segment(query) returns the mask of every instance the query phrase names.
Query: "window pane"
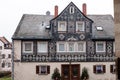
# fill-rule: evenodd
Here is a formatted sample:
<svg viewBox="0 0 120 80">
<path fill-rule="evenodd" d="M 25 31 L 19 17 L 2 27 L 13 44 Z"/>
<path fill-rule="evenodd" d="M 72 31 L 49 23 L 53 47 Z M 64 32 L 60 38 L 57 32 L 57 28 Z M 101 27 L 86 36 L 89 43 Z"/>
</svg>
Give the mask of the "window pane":
<svg viewBox="0 0 120 80">
<path fill-rule="evenodd" d="M 65 51 L 65 47 L 64 44 L 59 44 L 59 51 Z"/>
<path fill-rule="evenodd" d="M 74 51 L 74 43 L 69 43 L 69 51 Z"/>
<path fill-rule="evenodd" d="M 41 75 L 42 74 L 46 74 L 47 72 L 47 66 L 39 66 L 41 67 L 40 70 Z"/>
<path fill-rule="evenodd" d="M 78 43 L 78 51 L 84 51 L 84 43 Z"/>
<path fill-rule="evenodd" d="M 25 51 L 31 51 L 32 49 L 32 44 L 30 43 L 25 43 Z"/>
<path fill-rule="evenodd" d="M 38 52 L 47 52 L 47 43 L 38 43 Z"/>
<path fill-rule="evenodd" d="M 97 50 L 100 51 L 104 51 L 104 44 L 102 43 L 97 43 Z"/>
<path fill-rule="evenodd" d="M 96 72 L 98 73 L 102 73 L 103 71 L 103 66 L 99 65 L 97 65 L 96 68 Z"/>
<path fill-rule="evenodd" d="M 84 31 L 84 26 L 83 22 L 77 22 L 76 27 L 76 31 Z"/>
<path fill-rule="evenodd" d="M 66 31 L 66 23 L 64 22 L 58 22 L 58 31 Z"/>
</svg>

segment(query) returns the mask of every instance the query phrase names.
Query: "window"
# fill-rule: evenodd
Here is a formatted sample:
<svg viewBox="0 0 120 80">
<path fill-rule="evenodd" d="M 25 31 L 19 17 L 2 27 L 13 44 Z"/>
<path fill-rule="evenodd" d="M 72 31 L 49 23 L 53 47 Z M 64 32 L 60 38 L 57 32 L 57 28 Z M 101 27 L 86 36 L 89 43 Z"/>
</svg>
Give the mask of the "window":
<svg viewBox="0 0 120 80">
<path fill-rule="evenodd" d="M 8 63 L 8 67 L 11 67 L 11 63 Z"/>
<path fill-rule="evenodd" d="M 63 43 L 58 43 L 58 47 L 57 51 L 60 52 L 65 52 L 66 51 L 65 46 L 67 44 Z"/>
<path fill-rule="evenodd" d="M 78 51 L 81 52 L 85 52 L 85 42 L 79 42 L 78 45 Z"/>
<path fill-rule="evenodd" d="M 2 68 L 5 68 L 5 62 L 2 63 Z"/>
<path fill-rule="evenodd" d="M 64 21 L 59 21 L 58 24 L 58 31 L 66 31 L 66 22 Z"/>
<path fill-rule="evenodd" d="M 45 74 L 50 74 L 50 66 L 44 65 L 37 65 L 36 68 L 36 74 L 47 75 Z"/>
<path fill-rule="evenodd" d="M 74 51 L 74 43 L 68 43 L 68 51 Z"/>
<path fill-rule="evenodd" d="M 71 15 L 72 14 L 74 13 L 74 7 L 72 5 L 69 10 Z"/>
<path fill-rule="evenodd" d="M 48 49 L 47 42 L 38 42 L 38 48 L 37 46 L 38 53 L 44 52 L 43 53 L 49 52 L 48 51 Z"/>
<path fill-rule="evenodd" d="M 0 50 L 2 50 L 2 46 L 0 46 Z"/>
<path fill-rule="evenodd" d="M 101 26 L 97 26 L 96 29 L 97 27 L 97 31 L 103 31 L 103 27 Z"/>
<path fill-rule="evenodd" d="M 96 52 L 105 52 L 105 42 L 96 42 Z"/>
<path fill-rule="evenodd" d="M 5 57 L 5 54 L 2 54 L 2 59 L 6 58 Z"/>
<path fill-rule="evenodd" d="M 76 30 L 77 32 L 84 31 L 84 22 L 76 22 Z"/>
<path fill-rule="evenodd" d="M 116 69 L 115 65 L 110 65 L 110 71 L 111 73 L 115 73 Z"/>
<path fill-rule="evenodd" d="M 11 54 L 8 54 L 8 58 L 11 58 Z"/>
<path fill-rule="evenodd" d="M 82 41 L 76 42 L 64 42 L 60 41 L 62 42 L 57 42 L 57 52 L 85 52 L 86 50 L 86 43 Z"/>
<path fill-rule="evenodd" d="M 28 53 L 32 53 L 33 51 L 33 42 L 23 42 L 23 52 Z"/>
<path fill-rule="evenodd" d="M 97 74 L 105 73 L 106 69 L 105 65 L 94 65 L 93 68 L 94 71 L 93 72 Z"/>
</svg>

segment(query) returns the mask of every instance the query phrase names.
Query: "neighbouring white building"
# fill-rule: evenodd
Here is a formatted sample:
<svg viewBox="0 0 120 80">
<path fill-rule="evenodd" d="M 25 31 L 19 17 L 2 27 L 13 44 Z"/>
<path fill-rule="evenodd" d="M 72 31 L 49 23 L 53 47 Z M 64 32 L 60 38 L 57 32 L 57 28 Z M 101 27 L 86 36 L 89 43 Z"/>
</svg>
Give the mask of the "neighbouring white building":
<svg viewBox="0 0 120 80">
<path fill-rule="evenodd" d="M 0 37 L 0 71 L 11 71 L 12 65 L 11 59 L 13 58 L 11 56 L 12 52 L 11 54 L 12 50 L 12 44 L 4 37 Z"/>
<path fill-rule="evenodd" d="M 12 38 L 13 40 L 13 62 L 14 60 L 13 67 L 13 79 L 16 80 L 52 80 L 51 77 L 53 73 L 55 68 L 58 68 L 61 75 L 61 80 L 80 80 L 80 77 L 82 73 L 82 70 L 84 67 L 87 68 L 89 75 L 89 80 L 116 80 L 115 69 L 116 71 L 115 65 L 115 61 L 114 57 L 115 57 L 114 51 L 115 53 L 114 44 L 114 21 L 112 16 L 110 15 L 88 15 L 87 12 L 86 8 L 86 4 L 83 4 L 83 11 L 79 11 L 81 10 L 72 2 L 58 15 L 58 6 L 55 6 L 55 15 L 50 15 L 50 11 L 46 12 L 46 15 L 44 15 L 24 14 Z"/>
</svg>

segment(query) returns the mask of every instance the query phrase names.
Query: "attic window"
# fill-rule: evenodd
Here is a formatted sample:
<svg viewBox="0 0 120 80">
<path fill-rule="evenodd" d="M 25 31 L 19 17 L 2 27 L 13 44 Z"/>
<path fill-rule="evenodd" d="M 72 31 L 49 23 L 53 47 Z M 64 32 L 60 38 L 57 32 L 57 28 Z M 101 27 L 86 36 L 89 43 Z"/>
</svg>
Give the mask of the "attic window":
<svg viewBox="0 0 120 80">
<path fill-rule="evenodd" d="M 74 7 L 72 5 L 70 8 L 70 14 L 73 14 L 74 12 Z"/>
<path fill-rule="evenodd" d="M 103 31 L 103 27 L 102 26 L 98 26 L 96 27 L 98 31 Z"/>
</svg>

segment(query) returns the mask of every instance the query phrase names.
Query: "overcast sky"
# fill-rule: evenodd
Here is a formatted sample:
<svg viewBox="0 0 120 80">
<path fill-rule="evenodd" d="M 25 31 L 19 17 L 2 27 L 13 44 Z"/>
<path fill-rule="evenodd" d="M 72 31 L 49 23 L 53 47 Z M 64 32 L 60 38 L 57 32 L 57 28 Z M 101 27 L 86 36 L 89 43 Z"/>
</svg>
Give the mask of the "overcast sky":
<svg viewBox="0 0 120 80">
<path fill-rule="evenodd" d="M 44 14 L 47 12 L 45 11 L 50 11 L 53 16 L 54 12 L 54 6 L 57 5 L 59 6 L 59 13 L 72 1 L 81 11 L 82 9 L 82 4 L 85 3 L 87 4 L 87 14 L 111 14 L 112 16 L 114 15 L 113 8 L 113 0 L 0 0 L 0 37 L 4 36 L 10 41 L 12 41 L 11 38 L 23 14 Z"/>
</svg>

